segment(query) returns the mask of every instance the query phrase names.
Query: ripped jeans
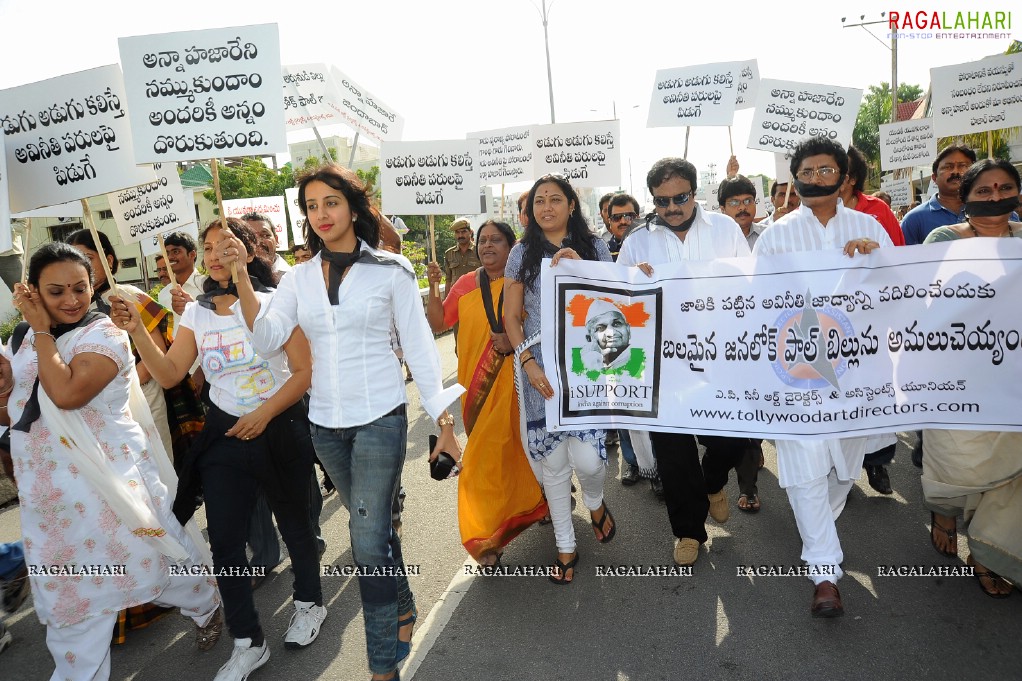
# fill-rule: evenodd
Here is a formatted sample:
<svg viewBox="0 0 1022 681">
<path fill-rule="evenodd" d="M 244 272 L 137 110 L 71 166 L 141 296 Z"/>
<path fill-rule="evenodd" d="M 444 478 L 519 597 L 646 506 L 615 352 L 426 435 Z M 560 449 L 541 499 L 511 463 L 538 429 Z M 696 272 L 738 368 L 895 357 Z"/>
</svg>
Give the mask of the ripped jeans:
<svg viewBox="0 0 1022 681">
<path fill-rule="evenodd" d="M 414 601 L 404 570 L 400 541 L 392 527 L 391 506 L 406 456 L 407 418 L 403 405 L 390 413 L 362 426 L 346 428 L 327 428 L 311 424 L 311 430 L 316 453 L 336 487 L 340 500 L 348 510 L 353 560 L 359 567 L 384 568 L 376 571 L 395 573 L 387 576 L 359 576 L 359 583 L 365 627 L 369 667 L 373 674 L 386 674 L 397 668 L 396 661 L 399 615 L 414 609 Z"/>
</svg>

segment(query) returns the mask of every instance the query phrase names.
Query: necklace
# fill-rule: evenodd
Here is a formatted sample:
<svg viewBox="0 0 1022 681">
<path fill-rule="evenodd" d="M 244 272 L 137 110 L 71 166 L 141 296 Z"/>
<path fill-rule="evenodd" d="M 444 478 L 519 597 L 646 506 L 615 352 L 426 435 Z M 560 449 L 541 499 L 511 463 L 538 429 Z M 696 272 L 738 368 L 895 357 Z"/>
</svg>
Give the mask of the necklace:
<svg viewBox="0 0 1022 681">
<path fill-rule="evenodd" d="M 979 237 L 981 236 L 971 221 L 967 219 L 966 222 L 969 226 L 975 237 Z M 1012 231 L 1009 223 L 1009 225 L 1006 232 L 997 236 L 1007 238 L 1012 236 Z"/>
</svg>

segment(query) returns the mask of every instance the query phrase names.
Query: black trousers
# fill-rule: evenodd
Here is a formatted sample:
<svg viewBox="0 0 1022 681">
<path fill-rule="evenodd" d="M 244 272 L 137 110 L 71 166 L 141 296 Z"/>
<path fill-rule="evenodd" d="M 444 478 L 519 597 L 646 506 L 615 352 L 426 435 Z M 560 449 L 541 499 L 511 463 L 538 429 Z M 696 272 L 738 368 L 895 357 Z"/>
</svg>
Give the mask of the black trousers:
<svg viewBox="0 0 1022 681">
<path fill-rule="evenodd" d="M 709 508 L 708 494 L 719 492 L 727 482 L 729 471 L 740 464 L 748 446 L 748 438 L 737 438 L 699 435 L 699 442 L 707 449 L 700 463 L 696 436 L 689 434 L 650 432 L 652 446 L 663 487 L 668 514 L 674 536 L 678 538 L 692 538 L 703 544 L 707 538 L 705 523 Z"/>
<path fill-rule="evenodd" d="M 249 523 L 259 490 L 263 490 L 291 559 L 295 578 L 293 587 L 295 600 L 322 604 L 318 547 L 310 519 L 310 481 L 314 457 L 309 426 L 300 402 L 299 403 L 274 419 L 263 434 L 251 441 L 223 436 L 224 426 L 238 419 L 227 415 L 210 413 L 205 426 L 219 432 L 205 433 L 205 448 L 196 462 L 204 491 L 209 536 L 215 569 L 245 568 L 249 565 L 246 550 Z M 250 576 L 219 576 L 217 580 L 224 606 L 228 628 L 233 638 L 253 638 L 262 632 L 254 604 Z M 282 437 L 287 437 L 288 447 L 279 447 Z"/>
<path fill-rule="evenodd" d="M 760 459 L 762 455 L 762 440 L 754 438 L 742 438 L 746 442 L 744 454 L 740 463 L 736 468 L 736 474 L 740 492 L 749 496 L 758 495 L 758 489 L 757 485 Z"/>
</svg>

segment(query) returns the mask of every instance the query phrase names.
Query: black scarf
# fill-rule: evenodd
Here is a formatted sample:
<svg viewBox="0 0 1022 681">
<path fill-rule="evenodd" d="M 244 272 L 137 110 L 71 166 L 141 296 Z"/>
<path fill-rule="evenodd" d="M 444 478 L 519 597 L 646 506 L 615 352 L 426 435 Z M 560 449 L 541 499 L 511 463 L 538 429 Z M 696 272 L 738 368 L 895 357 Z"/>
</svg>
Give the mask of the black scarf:
<svg viewBox="0 0 1022 681">
<path fill-rule="evenodd" d="M 480 267 L 477 271 L 477 282 L 479 286 L 485 313 L 492 332 L 496 334 L 504 333 L 503 321 L 502 316 L 503 312 L 504 293 L 502 288 L 499 298 L 496 310 L 494 308 L 490 284 L 489 277 L 484 268 Z"/>
<path fill-rule="evenodd" d="M 362 257 L 361 240 L 357 238 L 354 252 L 333 252 L 324 248 L 320 252 L 322 259 L 329 263 L 328 290 L 328 296 L 331 305 L 339 305 L 339 287 L 344 274 L 352 265 Z"/>
<path fill-rule="evenodd" d="M 205 292 L 197 297 L 196 302 L 203 307 L 215 311 L 216 307 L 213 298 L 224 295 L 231 295 L 238 298 L 237 284 L 231 280 L 226 288 L 216 288 L 210 291 Z M 267 288 L 256 278 L 250 275 L 249 279 L 255 291 L 266 293 L 272 290 Z"/>
<path fill-rule="evenodd" d="M 41 413 L 38 400 L 39 380 L 37 375 L 30 397 L 26 403 L 21 418 L 11 429 L 29 433 L 32 423 L 40 417 Z M 73 324 L 59 324 L 51 328 L 51 332 L 55 339 L 77 328 L 85 326 L 100 318 L 108 315 L 97 311 L 88 311 L 82 319 Z"/>
<path fill-rule="evenodd" d="M 545 238 L 543 238 L 541 243 L 544 255 L 548 257 L 551 257 L 556 254 L 559 250 L 572 247 L 572 241 L 570 235 L 566 235 L 559 246 L 555 244 Z"/>
</svg>

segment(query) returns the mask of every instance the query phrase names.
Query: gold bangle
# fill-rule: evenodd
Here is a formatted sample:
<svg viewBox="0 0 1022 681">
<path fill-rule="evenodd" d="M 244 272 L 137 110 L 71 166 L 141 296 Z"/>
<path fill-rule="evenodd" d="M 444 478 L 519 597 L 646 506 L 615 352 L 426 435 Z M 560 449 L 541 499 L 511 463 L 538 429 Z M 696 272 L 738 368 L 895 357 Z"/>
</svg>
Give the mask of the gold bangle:
<svg viewBox="0 0 1022 681">
<path fill-rule="evenodd" d="M 439 427 L 449 426 L 453 426 L 455 422 L 454 416 L 448 412 L 448 413 L 443 414 L 435 421 Z"/>
</svg>

